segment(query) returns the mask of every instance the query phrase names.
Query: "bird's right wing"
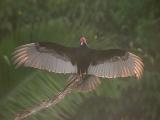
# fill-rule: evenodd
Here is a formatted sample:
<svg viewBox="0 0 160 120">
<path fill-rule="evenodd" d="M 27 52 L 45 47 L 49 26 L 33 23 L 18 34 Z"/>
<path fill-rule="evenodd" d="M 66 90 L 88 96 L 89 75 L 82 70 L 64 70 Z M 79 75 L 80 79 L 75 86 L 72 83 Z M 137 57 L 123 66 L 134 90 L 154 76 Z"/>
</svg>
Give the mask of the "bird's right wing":
<svg viewBox="0 0 160 120">
<path fill-rule="evenodd" d="M 14 53 L 13 54 L 14 63 L 18 66 L 23 65 L 29 67 L 31 67 L 46 70 L 51 72 L 60 73 L 76 73 L 77 71 L 77 67 L 75 63 L 74 62 L 74 56 L 76 48 L 65 47 L 61 45 L 54 43 L 48 43 L 42 42 L 40 43 L 32 43 L 24 45 L 17 47 Z"/>
</svg>

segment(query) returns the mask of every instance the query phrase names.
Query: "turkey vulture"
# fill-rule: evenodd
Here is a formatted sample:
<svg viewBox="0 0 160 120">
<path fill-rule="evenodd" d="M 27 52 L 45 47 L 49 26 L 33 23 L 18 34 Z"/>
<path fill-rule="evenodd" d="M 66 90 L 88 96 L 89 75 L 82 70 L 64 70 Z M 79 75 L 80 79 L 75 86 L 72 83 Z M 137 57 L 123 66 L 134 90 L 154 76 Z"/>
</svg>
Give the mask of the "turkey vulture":
<svg viewBox="0 0 160 120">
<path fill-rule="evenodd" d="M 76 74 L 80 75 L 82 79 L 86 79 L 83 82 L 78 89 L 85 89 L 85 84 L 87 89 L 93 89 L 99 84 L 100 84 L 98 77 L 110 78 L 125 77 L 134 76 L 138 79 L 140 79 L 142 75 L 143 71 L 143 63 L 140 57 L 136 56 L 136 55 L 125 50 L 119 49 L 98 50 L 94 49 L 88 47 L 87 42 L 85 37 L 81 37 L 80 40 L 80 46 L 78 47 L 66 47 L 56 43 L 50 43 L 44 42 L 32 43 L 24 45 L 17 47 L 14 53 L 13 54 L 14 63 L 18 66 L 23 65 L 27 67 L 31 67 L 49 71 L 49 72 L 62 73 L 69 73 Z M 86 77 L 89 76 L 88 78 Z"/>
</svg>

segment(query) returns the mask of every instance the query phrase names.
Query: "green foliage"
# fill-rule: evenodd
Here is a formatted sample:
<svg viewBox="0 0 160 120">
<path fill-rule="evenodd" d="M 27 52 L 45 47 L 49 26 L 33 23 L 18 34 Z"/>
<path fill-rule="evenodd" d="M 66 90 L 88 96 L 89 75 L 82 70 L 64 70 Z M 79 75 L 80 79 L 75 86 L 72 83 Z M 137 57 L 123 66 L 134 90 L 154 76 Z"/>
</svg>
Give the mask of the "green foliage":
<svg viewBox="0 0 160 120">
<path fill-rule="evenodd" d="M 160 68 L 159 42 L 160 36 L 159 32 L 160 30 L 160 2 L 156 0 L 143 0 L 139 1 L 131 0 L 118 0 L 120 1 L 112 0 L 49 0 L 45 1 L 41 0 L 2 0 L 0 3 L 0 119 L 7 120 L 13 119 L 14 115 L 18 112 L 29 106 L 32 106 L 43 100 L 51 97 L 64 87 L 66 83 L 67 76 L 60 75 L 23 67 L 16 69 L 14 65 L 12 64 L 11 55 L 15 47 L 26 43 L 42 41 L 55 42 L 68 46 L 79 46 L 79 37 L 82 35 L 87 37 L 90 47 L 101 49 L 113 48 L 123 48 L 135 53 L 144 59 L 145 67 L 145 74 L 141 81 L 137 81 L 133 78 L 127 78 L 111 80 L 106 79 L 102 79 L 102 84 L 98 87 L 96 91 L 88 93 L 79 93 L 75 92 L 68 96 L 59 104 L 55 108 L 51 108 L 42 111 L 36 114 L 27 119 L 34 120 L 52 119 L 69 120 L 95 120 L 99 119 L 104 120 L 108 119 L 113 120 L 158 120 L 160 107 L 159 98 L 159 90 L 160 78 L 159 74 Z"/>
</svg>

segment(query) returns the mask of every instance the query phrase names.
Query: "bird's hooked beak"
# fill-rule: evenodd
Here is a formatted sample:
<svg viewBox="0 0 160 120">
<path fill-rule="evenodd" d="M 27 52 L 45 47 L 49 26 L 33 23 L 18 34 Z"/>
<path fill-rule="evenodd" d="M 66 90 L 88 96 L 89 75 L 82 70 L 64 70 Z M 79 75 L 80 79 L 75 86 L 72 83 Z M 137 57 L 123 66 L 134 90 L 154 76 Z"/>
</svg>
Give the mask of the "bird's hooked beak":
<svg viewBox="0 0 160 120">
<path fill-rule="evenodd" d="M 87 45 L 88 46 L 87 42 L 85 37 L 81 37 L 80 40 L 80 45 Z"/>
</svg>

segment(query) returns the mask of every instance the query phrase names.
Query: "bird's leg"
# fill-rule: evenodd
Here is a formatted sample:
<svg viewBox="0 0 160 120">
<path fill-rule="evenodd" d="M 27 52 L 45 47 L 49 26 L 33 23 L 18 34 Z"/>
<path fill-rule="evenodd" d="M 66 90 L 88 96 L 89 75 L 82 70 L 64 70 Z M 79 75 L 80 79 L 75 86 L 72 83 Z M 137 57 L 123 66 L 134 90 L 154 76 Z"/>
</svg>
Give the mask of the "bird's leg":
<svg viewBox="0 0 160 120">
<path fill-rule="evenodd" d="M 80 74 L 79 72 L 80 80 L 83 80 L 85 78 L 85 74 L 87 73 L 82 72 L 81 68 L 80 70 Z"/>
<path fill-rule="evenodd" d="M 83 74 L 81 69 L 80 68 L 80 72 L 79 76 L 80 74 L 80 79 L 83 79 Z"/>
</svg>

